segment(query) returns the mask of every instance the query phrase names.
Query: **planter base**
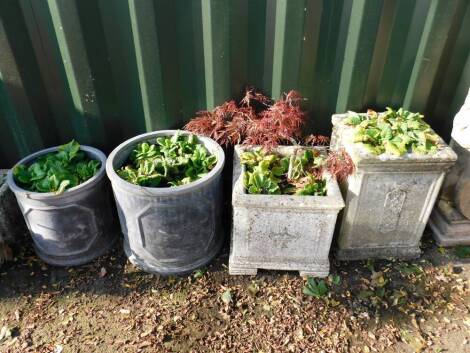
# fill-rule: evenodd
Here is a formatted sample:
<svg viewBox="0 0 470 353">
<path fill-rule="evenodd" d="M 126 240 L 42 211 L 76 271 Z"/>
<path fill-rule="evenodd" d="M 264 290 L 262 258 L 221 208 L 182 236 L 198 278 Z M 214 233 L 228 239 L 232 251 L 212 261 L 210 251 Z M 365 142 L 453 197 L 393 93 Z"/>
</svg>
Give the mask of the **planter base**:
<svg viewBox="0 0 470 353">
<path fill-rule="evenodd" d="M 438 205 L 434 210 L 431 216 L 429 223 L 430 227 L 433 231 L 433 235 L 438 245 L 446 247 L 461 245 L 470 245 L 470 221 L 448 203 L 444 201 L 440 201 Z"/>
<path fill-rule="evenodd" d="M 135 253 L 131 249 L 128 242 L 124 238 L 124 251 L 130 262 L 140 269 L 148 273 L 152 273 L 164 276 L 172 276 L 189 274 L 195 270 L 204 266 L 211 262 L 219 252 L 223 243 L 221 239 L 218 243 L 207 256 L 201 258 L 197 261 L 185 266 L 176 266 L 164 265 L 160 264 L 158 265 L 154 265 L 148 264 L 148 262 L 142 259 Z"/>
<path fill-rule="evenodd" d="M 419 258 L 421 255 L 421 251 L 419 247 L 377 247 L 375 248 L 368 248 L 346 249 L 338 249 L 336 253 L 336 259 L 343 261 L 358 260 L 362 260 L 371 258 L 376 259 L 381 259 L 398 258 L 406 260 L 411 259 Z"/>
<path fill-rule="evenodd" d="M 238 267 L 229 264 L 229 274 L 232 275 L 257 275 L 258 269 L 254 268 L 246 268 Z"/>
<path fill-rule="evenodd" d="M 65 267 L 72 266 L 78 266 L 86 264 L 92 261 L 108 252 L 114 245 L 117 239 L 118 238 L 114 236 L 110 236 L 107 240 L 105 236 L 104 238 L 106 241 L 101 242 L 96 248 L 93 248 L 86 252 L 79 254 L 75 255 L 59 256 L 52 256 L 43 252 L 36 246 L 34 246 L 37 256 L 43 261 L 50 265 Z"/>
<path fill-rule="evenodd" d="M 250 261 L 242 263 L 238 262 L 229 261 L 229 275 L 257 275 L 258 269 L 275 270 L 279 270 L 298 271 L 300 276 L 327 277 L 329 273 L 330 266 L 328 261 L 316 264 L 308 264 L 308 267 L 303 268 L 296 264 L 275 263 L 263 262 L 258 262 L 260 263 Z"/>
</svg>

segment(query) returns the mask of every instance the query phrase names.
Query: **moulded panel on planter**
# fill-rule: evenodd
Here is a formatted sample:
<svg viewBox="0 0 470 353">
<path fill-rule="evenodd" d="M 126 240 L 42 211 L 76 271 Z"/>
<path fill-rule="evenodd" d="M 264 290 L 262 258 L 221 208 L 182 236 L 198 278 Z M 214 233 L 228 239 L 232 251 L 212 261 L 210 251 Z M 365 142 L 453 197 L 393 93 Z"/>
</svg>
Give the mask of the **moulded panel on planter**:
<svg viewBox="0 0 470 353">
<path fill-rule="evenodd" d="M 199 198 L 197 207 L 183 207 L 179 210 L 173 205 L 157 204 L 148 206 L 137 216 L 139 227 L 141 246 L 157 261 L 163 263 L 179 262 L 183 258 L 196 258 L 207 251 L 212 244 L 215 234 L 215 226 L 213 206 L 211 202 L 203 198 Z"/>
<path fill-rule="evenodd" d="M 288 210 L 276 209 L 271 210 L 267 209 L 255 209 L 249 209 L 250 215 L 246 232 L 240 232 L 245 237 L 242 243 L 245 250 L 246 257 L 256 260 L 260 260 L 260 254 L 263 254 L 261 259 L 271 262 L 275 262 L 282 258 L 287 262 L 296 261 L 303 261 L 307 263 L 313 254 L 319 254 L 319 237 L 312 237 L 313 241 L 305 241 L 304 234 L 308 234 L 311 230 L 318 229 L 327 230 L 332 218 L 328 215 L 319 213 L 314 216 L 312 213 L 306 213 L 303 218 L 301 212 Z M 276 218 L 280 222 L 273 222 Z M 326 253 L 324 257 L 326 260 L 328 254 Z M 267 244 L 269 244 L 269 250 L 267 250 Z"/>
<path fill-rule="evenodd" d="M 357 200 L 355 206 L 347 208 L 351 218 L 350 222 L 355 225 L 348 230 L 348 237 L 341 239 L 341 246 L 356 247 L 411 246 L 416 245 L 421 235 L 419 229 L 425 222 L 422 205 L 427 203 L 436 185 L 435 181 L 439 179 L 440 173 L 389 173 L 385 175 L 381 173 L 362 173 L 359 177 L 361 181 L 361 187 L 355 196 Z"/>
<path fill-rule="evenodd" d="M 73 204 L 61 207 L 30 208 L 24 214 L 26 220 L 29 228 L 33 235 L 33 239 L 37 248 L 45 254 L 52 255 L 59 253 L 63 256 L 69 256 L 78 254 L 88 251 L 98 236 L 98 229 L 95 216 L 93 210 L 77 204 Z M 90 234 L 95 235 L 90 238 Z"/>
</svg>

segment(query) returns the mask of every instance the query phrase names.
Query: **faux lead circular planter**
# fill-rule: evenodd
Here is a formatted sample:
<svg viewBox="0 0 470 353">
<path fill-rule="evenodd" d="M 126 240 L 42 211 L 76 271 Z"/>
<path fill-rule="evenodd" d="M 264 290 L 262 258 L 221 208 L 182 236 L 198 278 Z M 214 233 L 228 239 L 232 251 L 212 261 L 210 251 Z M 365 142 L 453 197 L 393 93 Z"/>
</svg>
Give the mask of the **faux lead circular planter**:
<svg viewBox="0 0 470 353">
<path fill-rule="evenodd" d="M 171 187 L 145 187 L 132 184 L 119 177 L 116 172 L 125 162 L 137 144 L 146 141 L 153 141 L 158 137 L 175 135 L 176 130 L 161 130 L 140 135 L 126 141 L 114 149 L 107 160 L 106 171 L 111 182 L 117 206 L 122 231 L 124 235 L 124 249 L 130 261 L 145 271 L 165 275 L 174 275 L 187 273 L 210 262 L 218 252 L 222 243 L 220 227 L 222 206 L 221 175 L 225 160 L 222 148 L 212 139 L 198 136 L 198 141 L 204 145 L 210 153 L 217 157 L 217 164 L 207 175 L 186 185 Z M 181 130 L 179 134 L 188 134 Z"/>
<path fill-rule="evenodd" d="M 43 193 L 28 191 L 16 185 L 11 168 L 6 178 L 8 185 L 15 195 L 32 237 L 37 255 L 47 263 L 60 266 L 71 266 L 85 264 L 102 255 L 111 247 L 116 239 L 117 227 L 109 184 L 105 177 L 105 169 L 106 157 L 100 150 L 87 146 L 80 146 L 81 150 L 85 152 L 89 158 L 102 162 L 98 173 L 85 182 L 67 190 L 60 195 L 53 192 Z M 21 160 L 16 164 L 30 165 L 39 157 L 51 152 L 57 151 L 58 147 L 51 147 L 32 154 Z"/>
</svg>

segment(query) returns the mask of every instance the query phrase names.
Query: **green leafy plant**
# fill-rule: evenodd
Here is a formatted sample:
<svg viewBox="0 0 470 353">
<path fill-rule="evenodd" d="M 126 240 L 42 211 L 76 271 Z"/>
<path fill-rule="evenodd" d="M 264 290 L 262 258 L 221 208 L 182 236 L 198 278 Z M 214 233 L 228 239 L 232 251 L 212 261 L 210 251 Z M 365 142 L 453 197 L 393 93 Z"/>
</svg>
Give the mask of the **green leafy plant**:
<svg viewBox="0 0 470 353">
<path fill-rule="evenodd" d="M 207 271 L 207 269 L 203 268 L 202 269 L 198 269 L 193 272 L 193 277 L 194 279 L 198 279 L 203 278 Z"/>
<path fill-rule="evenodd" d="M 341 277 L 338 275 L 336 274 L 331 276 L 331 283 L 337 286 L 339 286 L 341 283 Z"/>
<path fill-rule="evenodd" d="M 406 153 L 410 152 L 422 154 L 431 154 L 436 152 L 440 141 L 439 137 L 423 119 L 425 117 L 418 113 L 413 113 L 401 108 L 396 111 L 387 107 L 386 112 L 378 114 L 377 112 L 370 110 L 365 114 L 358 114 L 350 111 L 348 116 L 343 122 L 348 125 L 355 126 L 354 142 L 362 144 L 366 150 L 375 155 L 386 153 L 398 156 L 402 156 Z"/>
<path fill-rule="evenodd" d="M 457 246 L 454 250 L 455 254 L 460 258 L 470 258 L 470 246 Z"/>
<path fill-rule="evenodd" d="M 79 185 L 92 177 L 97 173 L 101 166 L 101 162 L 88 158 L 84 151 L 80 151 L 80 144 L 73 140 L 70 142 L 60 146 L 56 152 L 52 152 L 39 157 L 35 162 L 28 166 L 24 165 L 17 165 L 13 170 L 15 181 L 18 185 L 27 190 L 37 192 L 54 192 L 61 195 L 66 189 Z"/>
<path fill-rule="evenodd" d="M 252 150 L 244 152 L 240 155 L 241 164 L 245 166 L 244 177 L 244 186 L 248 193 L 253 194 L 265 194 L 274 195 L 279 194 L 300 195 L 304 196 L 309 195 L 322 196 L 326 195 L 326 181 L 322 176 L 322 169 L 326 162 L 325 157 L 318 151 L 314 149 L 298 149 L 295 153 L 290 156 L 284 156 L 274 153 L 269 153 L 261 148 L 256 148 Z"/>
<path fill-rule="evenodd" d="M 424 273 L 423 269 L 419 266 L 415 264 L 411 264 L 401 263 L 398 268 L 400 272 L 404 275 L 413 275 L 418 276 L 423 274 Z"/>
<path fill-rule="evenodd" d="M 312 277 L 308 277 L 306 285 L 304 286 L 302 291 L 305 295 L 314 297 L 319 298 L 323 297 L 328 294 L 329 290 L 324 280 L 316 280 Z"/>
<path fill-rule="evenodd" d="M 127 162 L 117 172 L 120 177 L 133 184 L 149 187 L 166 187 L 177 186 L 187 184 L 205 176 L 215 166 L 217 159 L 215 155 L 211 155 L 203 145 L 199 143 L 196 136 L 191 134 L 180 134 L 178 133 L 172 136 L 162 137 L 156 138 L 156 143 L 146 142 L 139 143 L 131 153 Z"/>
</svg>

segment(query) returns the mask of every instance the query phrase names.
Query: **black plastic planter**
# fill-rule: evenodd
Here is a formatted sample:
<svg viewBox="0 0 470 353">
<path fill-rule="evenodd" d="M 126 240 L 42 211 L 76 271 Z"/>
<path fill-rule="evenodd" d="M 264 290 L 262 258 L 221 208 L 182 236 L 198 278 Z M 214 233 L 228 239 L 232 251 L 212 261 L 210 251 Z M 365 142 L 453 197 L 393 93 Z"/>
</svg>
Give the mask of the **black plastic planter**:
<svg viewBox="0 0 470 353">
<path fill-rule="evenodd" d="M 117 232 L 117 224 L 108 180 L 105 177 L 106 156 L 100 151 L 94 148 L 81 145 L 80 149 L 86 153 L 88 157 L 101 161 L 100 169 L 95 176 L 83 183 L 67 190 L 63 194 L 33 192 L 20 188 L 14 181 L 12 170 L 8 172 L 7 181 L 8 185 L 15 195 L 33 239 L 34 245 L 38 256 L 44 261 L 52 265 L 65 266 L 81 265 L 89 262 L 103 254 L 111 247 L 116 239 Z M 35 161 L 39 156 L 56 151 L 58 147 L 52 147 L 32 154 L 18 162 L 18 164 L 28 165 Z"/>
<path fill-rule="evenodd" d="M 204 265 L 213 259 L 219 250 L 223 239 L 220 229 L 222 206 L 221 174 L 224 163 L 224 152 L 216 142 L 208 138 L 198 137 L 199 141 L 213 154 L 217 156 L 217 164 L 205 177 L 186 185 L 171 187 L 151 188 L 132 184 L 120 178 L 115 171 L 123 165 L 137 144 L 144 141 L 153 141 L 156 137 L 174 135 L 177 130 L 165 130 L 143 134 L 128 140 L 121 144 L 109 155 L 106 170 L 111 181 L 124 237 L 124 249 L 131 262 L 145 271 L 167 275 L 184 274 Z"/>
</svg>

